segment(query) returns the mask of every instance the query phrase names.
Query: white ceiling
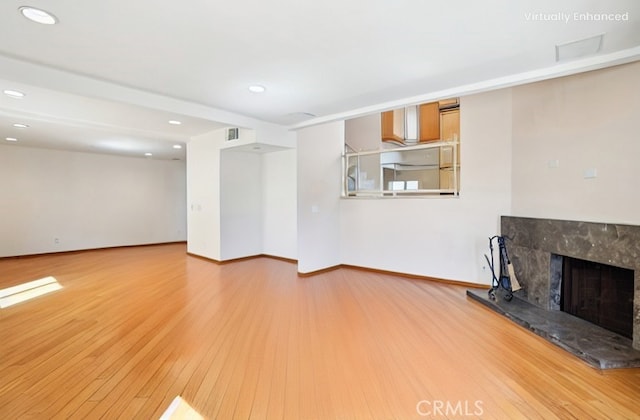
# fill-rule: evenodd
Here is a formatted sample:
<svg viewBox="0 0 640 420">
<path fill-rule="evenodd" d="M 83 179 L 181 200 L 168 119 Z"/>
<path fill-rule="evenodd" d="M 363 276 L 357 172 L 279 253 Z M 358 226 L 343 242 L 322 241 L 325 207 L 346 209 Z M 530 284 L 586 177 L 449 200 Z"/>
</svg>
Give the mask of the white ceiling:
<svg viewBox="0 0 640 420">
<path fill-rule="evenodd" d="M 574 72 L 640 59 L 640 2 L 636 0 L 481 0 L 321 0 L 252 0 L 220 1 L 118 0 L 86 2 L 67 0 L 6 0 L 0 3 L 0 89 L 21 89 L 28 95 L 22 99 L 0 98 L 0 140 L 15 134 L 12 123 L 20 119 L 32 126 L 20 132 L 20 144 L 138 155 L 144 150 L 160 158 L 184 158 L 184 150 L 172 149 L 172 144 L 184 144 L 191 136 L 229 125 L 251 126 L 258 120 L 290 126 L 309 118 L 302 113 L 315 114 L 318 122 L 362 110 L 381 109 L 403 99 L 498 86 Z M 555 62 L 555 45 L 605 33 L 603 48 L 598 56 L 568 64 Z M 16 9 L 27 4 L 55 13 L 61 23 L 53 26 L 35 24 L 23 18 Z M 621 13 L 628 21 L 578 20 L 573 13 Z M 262 95 L 249 92 L 247 86 L 258 83 L 268 88 Z M 168 126 L 169 118 L 184 121 L 182 126 Z M 544 21 L 539 19 L 566 16 L 566 21 Z"/>
</svg>

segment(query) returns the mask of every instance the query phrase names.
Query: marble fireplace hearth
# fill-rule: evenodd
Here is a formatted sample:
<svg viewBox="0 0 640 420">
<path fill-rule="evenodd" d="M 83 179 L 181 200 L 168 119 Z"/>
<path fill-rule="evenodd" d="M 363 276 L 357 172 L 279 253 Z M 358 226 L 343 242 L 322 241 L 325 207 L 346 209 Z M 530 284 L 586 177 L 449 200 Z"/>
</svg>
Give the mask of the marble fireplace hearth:
<svg viewBox="0 0 640 420">
<path fill-rule="evenodd" d="M 495 301 L 489 300 L 485 290 L 468 290 L 468 296 L 484 304 L 572 353 L 598 368 L 640 367 L 640 226 L 501 216 L 501 234 L 507 238 L 507 248 L 518 279 L 524 290 L 515 293 L 513 301 L 507 302 L 500 297 Z M 570 257 L 602 264 L 633 270 L 633 331 L 631 340 L 586 321 L 561 311 L 560 304 L 563 257 Z"/>
</svg>

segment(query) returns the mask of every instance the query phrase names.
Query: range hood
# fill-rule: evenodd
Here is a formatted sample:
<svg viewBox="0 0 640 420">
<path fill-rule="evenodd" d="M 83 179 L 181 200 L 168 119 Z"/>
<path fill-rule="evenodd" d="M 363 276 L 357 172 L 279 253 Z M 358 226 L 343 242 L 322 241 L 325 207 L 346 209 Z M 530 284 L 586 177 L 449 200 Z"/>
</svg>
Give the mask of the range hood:
<svg viewBox="0 0 640 420">
<path fill-rule="evenodd" d="M 419 131 L 418 122 L 418 108 L 417 104 L 412 106 L 408 106 L 404 108 L 405 120 L 405 132 L 404 141 L 405 145 L 411 145 L 418 144 L 418 135 Z"/>
</svg>

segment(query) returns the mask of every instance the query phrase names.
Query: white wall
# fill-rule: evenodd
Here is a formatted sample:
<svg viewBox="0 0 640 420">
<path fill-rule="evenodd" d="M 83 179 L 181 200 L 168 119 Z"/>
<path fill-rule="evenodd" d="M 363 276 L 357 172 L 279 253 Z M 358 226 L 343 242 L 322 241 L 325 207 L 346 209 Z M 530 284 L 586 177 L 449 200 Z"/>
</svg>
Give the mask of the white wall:
<svg viewBox="0 0 640 420">
<path fill-rule="evenodd" d="M 461 194 L 459 198 L 341 199 L 341 159 L 346 123 L 336 122 L 302 129 L 297 132 L 297 180 L 292 167 L 293 151 L 266 154 L 261 159 L 262 195 L 262 253 L 298 259 L 298 272 L 307 273 L 342 264 L 346 264 L 461 281 L 489 284 L 490 278 L 483 255 L 488 251 L 488 237 L 499 232 L 500 215 L 513 215 L 640 224 L 640 200 L 634 192 L 635 180 L 640 178 L 640 168 L 633 159 L 640 154 L 640 144 L 637 140 L 637 122 L 640 116 L 640 62 L 614 68 L 461 98 Z M 214 179 L 220 176 L 215 144 L 198 147 L 199 182 L 202 194 L 219 198 Z M 216 200 L 199 199 L 210 213 L 196 233 L 212 240 L 220 231 L 220 217 L 207 204 L 221 206 Z M 598 178 L 584 180 L 583 171 L 590 168 L 597 169 Z M 377 132 L 378 122 L 360 120 Z M 220 259 L 218 248 L 208 256 Z M 558 160 L 560 166 L 550 169 L 549 164 Z M 365 139 L 358 139 L 355 144 L 368 144 Z M 297 181 L 297 212 L 294 189 Z"/>
<path fill-rule="evenodd" d="M 640 62 L 517 87 L 513 89 L 514 118 L 513 129 L 513 215 L 587 221 L 640 224 L 640 196 L 637 192 L 640 175 L 640 142 L 638 138 L 640 123 Z M 597 170 L 597 178 L 584 179 L 584 172 L 592 168 Z"/>
<path fill-rule="evenodd" d="M 342 263 L 365 267 L 447 279 L 487 284 L 491 281 L 488 272 L 481 269 L 485 264 L 483 254 L 488 252 L 488 237 L 499 232 L 499 215 L 510 213 L 511 166 L 511 91 L 507 89 L 461 98 L 461 194 L 459 198 L 348 199 L 342 199 L 340 211 Z"/>
<path fill-rule="evenodd" d="M 293 149 L 261 154 L 228 148 L 230 142 L 225 141 L 226 130 L 222 129 L 192 139 L 187 146 L 188 202 L 188 252 L 220 261 L 262 254 L 294 259 L 297 255 L 296 190 L 296 153 Z M 291 133 L 281 128 L 282 142 L 291 143 Z M 272 144 L 276 142 L 276 134 L 272 130 L 267 133 Z"/>
<path fill-rule="evenodd" d="M 166 161 L 1 145 L 0 150 L 0 189 L 2 196 L 0 203 L 0 257 L 108 247 L 182 241 L 186 239 L 185 163 L 181 161 Z"/>
<path fill-rule="evenodd" d="M 267 123 L 256 124 L 256 128 L 239 128 L 238 139 L 227 141 L 225 128 L 225 141 L 219 147 L 223 149 L 234 148 L 256 144 L 267 145 L 288 148 L 295 148 L 296 142 L 296 137 L 294 132 L 287 130 L 283 127 L 278 125 Z"/>
<path fill-rule="evenodd" d="M 341 157 L 344 146 L 344 122 L 333 122 L 326 124 L 305 128 L 298 131 L 297 160 L 298 184 L 297 188 L 298 202 L 298 272 L 308 273 L 341 264 L 340 251 L 340 204 L 342 164 Z"/>
<path fill-rule="evenodd" d="M 261 254 L 263 242 L 263 205 L 262 162 L 261 155 L 253 153 L 223 150 L 221 155 L 220 164 L 220 258 L 224 260 L 239 258 Z"/>
<path fill-rule="evenodd" d="M 292 259 L 297 259 L 297 202 L 296 149 L 291 149 L 278 152 L 269 153 L 262 155 L 263 216 L 263 253 L 269 255 Z"/>
<path fill-rule="evenodd" d="M 219 147 L 222 149 L 231 148 L 250 144 L 254 144 L 256 141 L 256 131 L 252 129 L 238 128 L 238 138 L 233 140 L 228 140 L 227 137 L 228 133 L 227 129 L 223 129 L 224 135 L 224 142 L 220 143 Z"/>
<path fill-rule="evenodd" d="M 377 150 L 382 147 L 381 116 L 380 112 L 352 119 L 345 121 L 345 143 L 349 145 L 353 150 L 358 152 L 362 151 Z"/>
<path fill-rule="evenodd" d="M 220 148 L 225 140 L 225 130 L 221 129 L 191 139 L 187 146 L 187 199 L 188 211 L 187 215 L 188 235 L 188 252 L 197 255 L 216 260 L 221 260 L 220 245 Z"/>
</svg>

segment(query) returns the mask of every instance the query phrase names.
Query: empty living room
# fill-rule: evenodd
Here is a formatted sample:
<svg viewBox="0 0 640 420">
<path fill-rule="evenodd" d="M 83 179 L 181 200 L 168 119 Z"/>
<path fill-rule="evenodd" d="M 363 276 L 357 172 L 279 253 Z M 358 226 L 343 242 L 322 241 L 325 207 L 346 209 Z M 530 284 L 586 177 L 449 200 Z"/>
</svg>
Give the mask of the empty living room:
<svg viewBox="0 0 640 420">
<path fill-rule="evenodd" d="M 0 7 L 0 359 L 0 418 L 273 419 L 634 419 L 640 411 L 640 200 L 634 189 L 639 179 L 640 63 L 640 3 L 630 0 L 440 2 L 335 0 L 326 2 L 264 1 L 180 3 L 115 0 L 108 3 L 4 2 Z"/>
</svg>

